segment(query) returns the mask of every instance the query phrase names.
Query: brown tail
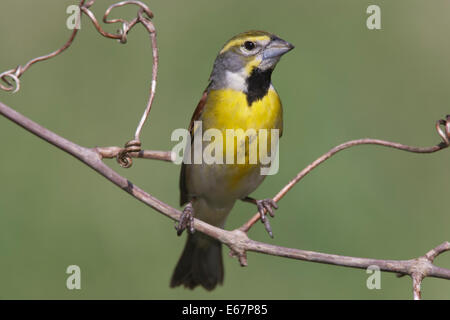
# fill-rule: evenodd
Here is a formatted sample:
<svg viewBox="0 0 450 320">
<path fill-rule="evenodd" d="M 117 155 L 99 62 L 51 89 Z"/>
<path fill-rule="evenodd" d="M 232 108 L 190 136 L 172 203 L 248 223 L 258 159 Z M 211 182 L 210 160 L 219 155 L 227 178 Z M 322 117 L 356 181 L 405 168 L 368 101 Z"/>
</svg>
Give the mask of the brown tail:
<svg viewBox="0 0 450 320">
<path fill-rule="evenodd" d="M 222 284 L 224 276 L 224 271 L 222 257 L 221 243 L 216 240 L 198 232 L 197 233 L 188 235 L 187 241 L 184 249 L 172 276 L 170 287 L 176 287 L 182 285 L 190 289 L 194 289 L 197 285 L 201 285 L 207 290 L 213 290 L 217 284 Z"/>
</svg>

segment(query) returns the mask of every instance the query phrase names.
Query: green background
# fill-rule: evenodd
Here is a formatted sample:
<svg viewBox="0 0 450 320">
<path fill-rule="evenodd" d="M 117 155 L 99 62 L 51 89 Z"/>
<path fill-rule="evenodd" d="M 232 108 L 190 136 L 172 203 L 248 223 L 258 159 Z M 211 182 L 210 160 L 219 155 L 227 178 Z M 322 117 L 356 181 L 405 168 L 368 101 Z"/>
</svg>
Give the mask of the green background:
<svg viewBox="0 0 450 320">
<path fill-rule="evenodd" d="M 275 33 L 297 47 L 282 59 L 273 75 L 273 82 L 284 102 L 284 133 L 280 148 L 280 172 L 267 179 L 254 195 L 261 198 L 273 196 L 302 168 L 335 145 L 354 138 L 372 137 L 421 146 L 431 146 L 441 141 L 434 129 L 435 121 L 450 113 L 450 38 L 450 1 L 261 1 L 170 1 L 156 0 L 148 3 L 155 14 L 154 22 L 157 28 L 160 59 L 156 100 L 141 138 L 145 149 L 171 150 L 170 134 L 176 128 L 185 128 L 205 86 L 215 57 L 224 42 L 237 33 L 250 29 L 262 29 Z M 252 253 L 248 254 L 249 267 L 243 268 L 224 250 L 225 284 L 212 292 L 169 288 L 169 278 L 186 239 L 176 237 L 172 221 L 139 202 L 73 158 L 0 116 L 0 298 L 50 299 L 111 299 L 198 299 L 411 299 L 411 280 L 383 272 L 380 290 L 367 290 L 366 271 L 298 261 Z M 270 220 L 276 237 L 270 240 L 259 222 L 250 232 L 251 238 L 279 245 L 336 254 L 386 259 L 407 259 L 419 256 L 449 238 L 450 149 L 431 155 L 420 155 L 374 146 L 360 146 L 340 153 L 308 176 L 282 200 L 275 219 Z M 151 75 L 151 51 L 148 37 L 140 25 L 131 32 L 126 45 L 101 37 L 84 17 L 81 31 L 70 49 L 54 59 L 34 65 L 21 79 L 21 92 L 14 94 L 0 91 L 0 100 L 53 131 L 85 147 L 122 145 L 131 138 L 145 106 Z M 7 70 L 60 47 L 71 34 L 65 26 L 67 6 L 75 1 L 39 0 L 1 0 L 0 5 L 0 70 Z M 109 165 L 151 194 L 174 207 L 178 204 L 178 166 L 153 160 L 137 160 L 131 169 L 122 169 L 112 160 L 106 160 Z M 423 281 L 423 298 L 450 299 L 450 281 L 428 278 Z M 226 224 L 229 229 L 237 227 L 256 212 L 253 205 L 238 203 Z M 382 30 L 366 29 L 366 9 L 371 3 L 381 6 Z M 81 266 L 82 290 L 66 289 L 66 267 L 72 264 Z M 106 6 L 117 1 L 98 1 L 92 9 L 100 20 Z M 137 9 L 130 7 L 113 12 L 113 16 L 133 17 Z M 435 260 L 438 265 L 450 268 L 450 253 Z M 105 26 L 112 33 L 117 26 Z"/>
</svg>

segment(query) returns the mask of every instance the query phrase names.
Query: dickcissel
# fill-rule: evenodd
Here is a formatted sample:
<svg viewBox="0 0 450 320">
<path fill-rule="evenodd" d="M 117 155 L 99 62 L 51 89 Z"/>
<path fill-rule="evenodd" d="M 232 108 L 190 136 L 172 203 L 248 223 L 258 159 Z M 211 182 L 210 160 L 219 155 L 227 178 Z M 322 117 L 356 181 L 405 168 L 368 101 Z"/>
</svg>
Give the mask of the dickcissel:
<svg viewBox="0 0 450 320">
<path fill-rule="evenodd" d="M 201 121 L 203 130 L 214 128 L 224 132 L 228 129 L 253 129 L 258 133 L 260 129 L 278 129 L 281 137 L 282 123 L 282 108 L 280 99 L 271 82 L 271 75 L 281 56 L 295 47 L 273 34 L 262 31 L 249 31 L 237 35 L 228 41 L 221 50 L 215 60 L 209 83 L 192 117 L 189 129 L 192 140 L 196 137 L 194 122 Z M 224 275 L 222 257 L 221 243 L 201 233 L 193 233 L 193 217 L 223 229 L 227 216 L 238 199 L 256 204 L 268 231 L 272 237 L 265 211 L 272 215 L 277 206 L 273 199 L 256 200 L 248 196 L 260 185 L 265 176 L 260 173 L 261 164 L 259 160 L 253 164 L 206 163 L 196 164 L 182 163 L 180 178 L 180 205 L 186 205 L 176 228 L 179 236 L 186 227 L 190 232 L 183 252 L 175 269 L 170 284 L 171 288 L 181 285 L 191 289 L 199 285 L 208 290 L 214 289 L 216 285 L 223 282 Z M 234 153 L 239 148 L 244 148 L 247 160 L 250 144 L 260 141 L 250 136 L 248 142 L 235 146 Z M 203 149 L 208 144 L 202 143 Z"/>
</svg>

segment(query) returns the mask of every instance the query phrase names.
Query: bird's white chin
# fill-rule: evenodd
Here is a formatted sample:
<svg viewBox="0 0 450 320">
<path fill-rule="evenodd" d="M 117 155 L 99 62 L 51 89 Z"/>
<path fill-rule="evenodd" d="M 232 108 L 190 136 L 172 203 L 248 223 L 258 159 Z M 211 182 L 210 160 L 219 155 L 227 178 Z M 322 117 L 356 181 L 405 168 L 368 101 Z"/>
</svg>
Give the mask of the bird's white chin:
<svg viewBox="0 0 450 320">
<path fill-rule="evenodd" d="M 247 75 L 245 73 L 243 69 L 242 71 L 238 72 L 236 72 L 226 71 L 226 75 L 225 79 L 226 87 L 235 90 L 244 92 L 245 91 L 247 87 L 246 80 Z"/>
<path fill-rule="evenodd" d="M 269 69 L 274 69 L 276 65 L 279 61 L 280 60 L 280 56 L 278 56 L 276 57 L 263 59 L 259 66 L 258 67 L 261 71 L 265 71 Z"/>
</svg>

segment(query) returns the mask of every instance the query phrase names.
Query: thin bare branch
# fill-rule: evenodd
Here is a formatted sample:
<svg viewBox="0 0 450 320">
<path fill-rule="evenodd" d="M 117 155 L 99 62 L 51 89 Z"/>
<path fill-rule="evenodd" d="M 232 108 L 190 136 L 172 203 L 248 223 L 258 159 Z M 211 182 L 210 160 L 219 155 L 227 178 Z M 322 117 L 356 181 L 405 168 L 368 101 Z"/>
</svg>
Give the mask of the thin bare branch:
<svg viewBox="0 0 450 320">
<path fill-rule="evenodd" d="M 101 160 L 103 155 L 98 152 L 99 148 L 86 148 L 78 145 L 62 137 L 43 127 L 0 102 L 0 114 L 37 136 L 53 145 L 75 157 L 119 187 L 132 195 L 152 208 L 175 220 L 179 217 L 180 212 L 150 195 L 120 175 L 108 166 Z"/>
<path fill-rule="evenodd" d="M 105 37 L 117 40 L 123 44 L 127 42 L 128 33 L 136 24 L 141 23 L 149 34 L 152 48 L 152 54 L 153 58 L 151 82 L 148 99 L 146 107 L 135 132 L 134 139 L 127 142 L 116 157 L 117 161 L 123 168 L 130 168 L 133 162 L 130 153 L 141 152 L 141 147 L 140 134 L 150 112 L 155 97 L 157 81 L 158 61 L 158 48 L 156 38 L 156 30 L 151 20 L 154 16 L 151 10 L 143 3 L 139 1 L 129 0 L 116 3 L 108 7 L 103 17 L 103 22 L 107 24 L 122 23 L 121 27 L 116 34 L 106 32 L 100 25 L 96 17 L 89 9 L 95 2 L 95 0 L 85 1 L 87 0 L 81 0 L 79 4 L 80 12 L 84 13 L 92 22 L 99 33 Z M 47 55 L 30 60 L 24 67 L 20 65 L 13 69 L 8 70 L 0 74 L 0 79 L 7 85 L 0 83 L 0 90 L 16 92 L 20 89 L 20 76 L 25 73 L 30 66 L 37 62 L 47 60 L 58 55 L 68 48 L 73 42 L 78 32 L 79 28 L 74 28 L 69 40 L 59 49 Z M 114 8 L 122 7 L 128 5 L 135 5 L 139 8 L 136 17 L 129 21 L 121 18 L 115 19 L 109 19 L 109 16 Z"/>
<path fill-rule="evenodd" d="M 170 151 L 143 150 L 137 152 L 130 152 L 129 155 L 130 157 L 135 158 L 151 159 L 172 162 L 175 160 L 175 155 Z M 123 153 L 124 148 L 113 146 L 111 147 L 96 147 L 94 151 L 98 153 L 102 158 L 111 158 L 109 159 L 116 158 L 122 151 Z"/>
<path fill-rule="evenodd" d="M 156 39 L 156 32 L 155 28 L 153 24 L 150 20 L 145 18 L 142 14 L 142 12 L 138 12 L 139 20 L 145 27 L 150 35 L 152 46 L 153 63 L 152 66 L 152 79 L 149 97 L 147 105 L 143 115 L 139 123 L 135 133 L 135 140 L 140 140 L 140 135 L 143 126 L 148 117 L 151 107 L 153 103 L 156 90 L 157 79 L 158 63 L 158 49 Z"/>
<path fill-rule="evenodd" d="M 450 269 L 441 268 L 434 265 L 432 261 L 437 255 L 450 250 L 450 244 L 446 242 L 428 252 L 425 256 L 408 260 L 388 260 L 361 258 L 337 255 L 304 250 L 283 247 L 260 242 L 249 239 L 246 233 L 238 229 L 230 231 L 215 227 L 195 218 L 194 223 L 195 229 L 208 235 L 227 245 L 243 266 L 247 265 L 246 251 L 251 251 L 276 256 L 299 260 L 363 269 L 376 264 L 383 271 L 410 275 L 413 279 L 415 298 L 420 294 L 420 285 L 422 278 L 431 277 L 446 279 L 450 279 Z M 117 147 L 99 148 L 86 148 L 78 145 L 56 134 L 34 122 L 26 117 L 0 102 L 0 114 L 42 139 L 70 154 L 140 201 L 159 212 L 176 221 L 180 218 L 181 212 L 147 193 L 103 163 L 102 158 L 111 157 L 121 149 Z"/>
<path fill-rule="evenodd" d="M 23 67 L 19 65 L 16 68 L 8 70 L 0 74 L 0 80 L 3 80 L 6 86 L 0 82 L 0 89 L 7 91 L 12 91 L 13 94 L 20 90 L 20 77 L 34 64 L 38 62 L 47 60 L 52 58 L 58 55 L 67 49 L 73 42 L 77 34 L 79 29 L 74 28 L 70 37 L 68 41 L 60 48 L 49 54 L 32 59 L 26 63 Z M 85 0 L 80 1 L 80 6 L 82 6 Z M 14 83 L 11 83 L 8 78 L 13 80 Z"/>
<path fill-rule="evenodd" d="M 274 196 L 273 200 L 276 202 L 280 201 L 298 182 L 314 169 L 340 151 L 359 145 L 367 145 L 367 144 L 384 146 L 409 152 L 423 154 L 433 153 L 449 147 L 450 143 L 450 115 L 447 115 L 445 120 L 442 119 L 437 121 L 435 126 L 438 133 L 443 141 L 435 146 L 427 147 L 420 147 L 410 146 L 394 142 L 368 138 L 349 141 L 339 145 L 333 148 L 314 161 L 297 174 L 293 179 Z M 253 225 L 260 219 L 260 214 L 256 213 L 255 215 L 239 228 L 244 232 L 248 232 Z"/>
<path fill-rule="evenodd" d="M 103 17 L 103 22 L 107 24 L 117 23 L 121 23 L 122 27 L 117 34 L 112 34 L 107 32 L 102 29 L 95 16 L 88 8 L 93 5 L 95 0 L 92 0 L 81 8 L 82 12 L 86 14 L 90 19 L 99 33 L 106 37 L 119 40 L 122 43 L 126 43 L 128 33 L 137 23 L 141 23 L 145 28 L 149 34 L 152 48 L 152 54 L 153 58 L 151 84 L 149 92 L 149 96 L 146 107 L 135 132 L 134 138 L 126 143 L 124 148 L 118 153 L 116 158 L 118 163 L 125 168 L 131 167 L 133 163 L 131 153 L 135 153 L 141 151 L 141 147 L 140 134 L 150 112 L 154 99 L 156 91 L 158 66 L 158 48 L 156 38 L 156 30 L 151 20 L 154 16 L 151 10 L 142 2 L 130 0 L 116 3 L 108 7 Z M 135 5 L 139 7 L 137 17 L 129 21 L 120 18 L 116 19 L 110 19 L 108 18 L 112 10 L 126 5 Z"/>
<path fill-rule="evenodd" d="M 413 299 L 416 300 L 420 300 L 421 298 L 421 283 L 423 279 L 423 277 L 419 274 L 414 273 L 411 277 L 412 277 L 413 283 Z"/>
<path fill-rule="evenodd" d="M 431 262 L 433 262 L 436 257 L 443 253 L 447 251 L 450 251 L 450 242 L 446 241 L 437 247 L 431 250 L 427 253 L 425 257 Z"/>
</svg>

